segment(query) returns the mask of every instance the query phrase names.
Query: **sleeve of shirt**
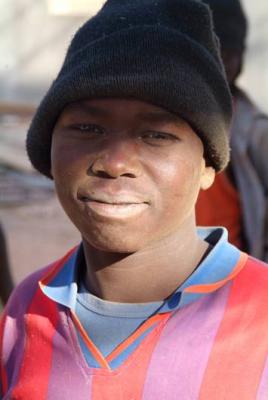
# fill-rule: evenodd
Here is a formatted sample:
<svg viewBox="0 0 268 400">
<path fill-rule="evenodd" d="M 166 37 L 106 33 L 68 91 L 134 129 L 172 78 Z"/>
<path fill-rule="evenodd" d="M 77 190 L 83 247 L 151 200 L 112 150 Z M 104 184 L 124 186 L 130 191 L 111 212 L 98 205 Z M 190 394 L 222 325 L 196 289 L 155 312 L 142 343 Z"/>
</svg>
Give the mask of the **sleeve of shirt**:
<svg viewBox="0 0 268 400">
<path fill-rule="evenodd" d="M 1 394 L 0 399 L 4 398 L 9 389 L 12 378 L 20 366 L 18 362 L 17 356 L 21 349 L 24 348 L 25 342 L 24 329 L 25 331 L 24 319 L 33 296 L 37 289 L 41 271 L 43 270 L 39 270 L 28 277 L 15 288 L 8 301 L 0 318 L 0 382 Z"/>
</svg>

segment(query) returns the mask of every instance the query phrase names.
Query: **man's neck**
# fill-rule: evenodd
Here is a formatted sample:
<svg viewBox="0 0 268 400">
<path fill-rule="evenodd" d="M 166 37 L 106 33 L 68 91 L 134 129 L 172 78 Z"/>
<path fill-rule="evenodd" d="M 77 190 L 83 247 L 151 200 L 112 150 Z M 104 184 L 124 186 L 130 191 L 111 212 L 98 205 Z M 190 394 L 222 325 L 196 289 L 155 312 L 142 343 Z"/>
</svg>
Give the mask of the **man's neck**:
<svg viewBox="0 0 268 400">
<path fill-rule="evenodd" d="M 190 276 L 197 266 L 208 248 L 208 244 L 199 238 L 195 229 L 185 234 L 182 238 L 180 231 L 172 235 L 141 250 L 131 254 L 112 254 L 100 251 L 91 247 L 87 242 L 83 241 L 86 264 L 86 270 L 85 283 L 89 291 L 93 294 L 105 300 L 126 303 L 142 303 L 162 300 L 166 298 L 173 292 Z"/>
</svg>

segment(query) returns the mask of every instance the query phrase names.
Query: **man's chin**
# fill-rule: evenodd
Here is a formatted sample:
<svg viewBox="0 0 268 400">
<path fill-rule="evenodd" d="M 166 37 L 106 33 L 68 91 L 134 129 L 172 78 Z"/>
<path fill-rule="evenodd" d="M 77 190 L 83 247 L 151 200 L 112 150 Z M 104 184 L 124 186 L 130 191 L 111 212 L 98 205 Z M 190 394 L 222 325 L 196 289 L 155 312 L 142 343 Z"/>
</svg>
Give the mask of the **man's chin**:
<svg viewBox="0 0 268 400">
<path fill-rule="evenodd" d="M 143 248 L 143 244 L 138 241 L 134 241 L 132 237 L 130 241 L 125 237 L 120 237 L 111 235 L 110 237 L 104 236 L 98 237 L 94 237 L 85 235 L 83 238 L 91 247 L 104 252 L 111 253 L 126 254 L 130 254 L 138 251 Z"/>
</svg>

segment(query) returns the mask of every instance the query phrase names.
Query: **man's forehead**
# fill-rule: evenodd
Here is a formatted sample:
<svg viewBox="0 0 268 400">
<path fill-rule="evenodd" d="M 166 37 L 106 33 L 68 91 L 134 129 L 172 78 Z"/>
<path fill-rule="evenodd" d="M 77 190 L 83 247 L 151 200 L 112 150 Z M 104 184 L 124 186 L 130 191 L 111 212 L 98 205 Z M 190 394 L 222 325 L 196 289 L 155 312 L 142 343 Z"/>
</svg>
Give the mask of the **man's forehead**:
<svg viewBox="0 0 268 400">
<path fill-rule="evenodd" d="M 158 121 L 173 122 L 179 122 L 183 120 L 180 116 L 167 110 L 164 108 L 138 99 L 118 98 L 104 98 L 100 99 L 84 99 L 71 103 L 64 108 L 63 113 L 80 113 L 87 114 L 92 116 L 108 118 L 118 114 L 125 117 L 127 111 L 127 116 L 133 116 L 142 120 L 150 122 Z"/>
</svg>

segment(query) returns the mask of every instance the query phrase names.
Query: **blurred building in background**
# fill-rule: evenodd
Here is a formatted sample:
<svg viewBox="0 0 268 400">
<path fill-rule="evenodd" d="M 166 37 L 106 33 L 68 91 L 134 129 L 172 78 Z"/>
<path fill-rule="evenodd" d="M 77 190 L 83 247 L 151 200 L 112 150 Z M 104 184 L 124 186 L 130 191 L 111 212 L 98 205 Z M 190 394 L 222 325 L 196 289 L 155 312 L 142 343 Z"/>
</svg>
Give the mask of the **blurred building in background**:
<svg viewBox="0 0 268 400">
<path fill-rule="evenodd" d="M 0 0 L 1 7 L 0 22 L 1 41 L 0 46 L 0 102 L 13 102 L 31 105 L 37 104 L 61 65 L 70 39 L 78 27 L 101 7 L 103 1 L 99 0 Z"/>
</svg>

